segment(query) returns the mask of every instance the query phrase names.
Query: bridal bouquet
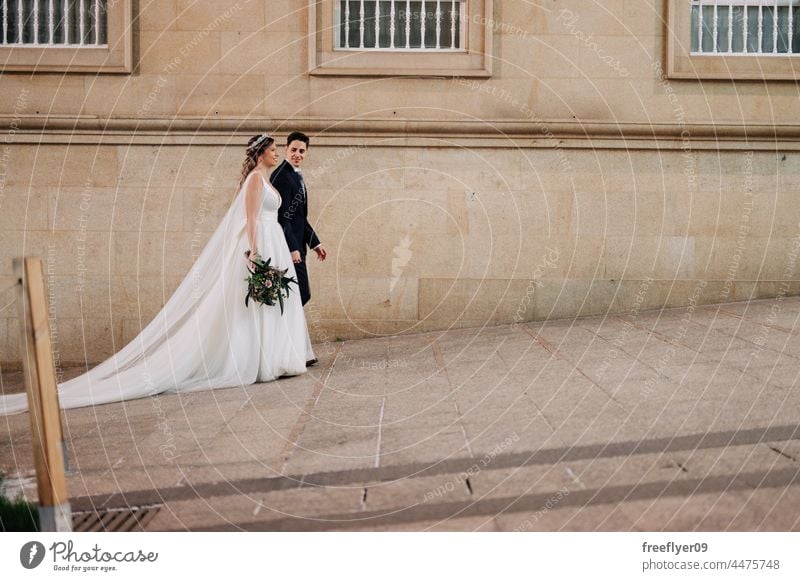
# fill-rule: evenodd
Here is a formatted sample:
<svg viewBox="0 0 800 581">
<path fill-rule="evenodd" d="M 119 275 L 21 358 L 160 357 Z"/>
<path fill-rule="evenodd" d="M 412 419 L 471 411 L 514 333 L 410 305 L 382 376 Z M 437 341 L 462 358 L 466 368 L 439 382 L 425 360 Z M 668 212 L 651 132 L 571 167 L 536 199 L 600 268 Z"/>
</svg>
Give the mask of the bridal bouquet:
<svg viewBox="0 0 800 581">
<path fill-rule="evenodd" d="M 253 265 L 252 273 L 245 280 L 248 284 L 248 289 L 244 304 L 248 307 L 250 298 L 259 303 L 271 306 L 279 303 L 282 315 L 284 310 L 284 298 L 289 296 L 290 289 L 288 284 L 297 282 L 294 278 L 285 276 L 288 269 L 280 270 L 270 265 L 271 257 L 265 261 L 257 253 L 250 259 Z M 245 254 L 247 258 L 251 258 L 249 249 Z"/>
</svg>

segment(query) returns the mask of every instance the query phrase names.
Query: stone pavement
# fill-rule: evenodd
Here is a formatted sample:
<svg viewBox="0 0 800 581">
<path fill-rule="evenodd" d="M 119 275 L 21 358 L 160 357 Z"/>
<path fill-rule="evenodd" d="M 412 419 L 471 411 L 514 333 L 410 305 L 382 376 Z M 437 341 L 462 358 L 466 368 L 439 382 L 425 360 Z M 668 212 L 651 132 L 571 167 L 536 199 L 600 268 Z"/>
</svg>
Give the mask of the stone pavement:
<svg viewBox="0 0 800 581">
<path fill-rule="evenodd" d="M 626 315 L 530 323 L 341 342 L 316 346 L 321 362 L 303 376 L 239 388 L 160 397 L 64 412 L 71 464 L 69 487 L 74 510 L 161 505 L 146 530 L 624 530 L 800 530 L 800 365 L 800 298 L 793 298 L 633 313 Z M 27 415 L 0 419 L 0 466 L 24 480 L 32 465 Z M 24 491 L 36 493 L 30 481 Z"/>
</svg>

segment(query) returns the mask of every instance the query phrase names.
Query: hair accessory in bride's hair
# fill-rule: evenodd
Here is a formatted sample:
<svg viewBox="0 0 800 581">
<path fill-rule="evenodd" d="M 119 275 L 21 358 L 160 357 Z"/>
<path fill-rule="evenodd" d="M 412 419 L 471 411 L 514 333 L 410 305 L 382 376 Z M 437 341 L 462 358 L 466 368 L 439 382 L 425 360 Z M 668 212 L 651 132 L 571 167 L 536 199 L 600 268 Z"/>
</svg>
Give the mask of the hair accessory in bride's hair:
<svg viewBox="0 0 800 581">
<path fill-rule="evenodd" d="M 250 145 L 249 145 L 247 149 L 252 151 L 253 150 L 257 150 L 257 149 L 263 141 L 267 139 L 271 139 L 271 137 L 267 134 L 262 134 L 257 140 Z"/>
</svg>

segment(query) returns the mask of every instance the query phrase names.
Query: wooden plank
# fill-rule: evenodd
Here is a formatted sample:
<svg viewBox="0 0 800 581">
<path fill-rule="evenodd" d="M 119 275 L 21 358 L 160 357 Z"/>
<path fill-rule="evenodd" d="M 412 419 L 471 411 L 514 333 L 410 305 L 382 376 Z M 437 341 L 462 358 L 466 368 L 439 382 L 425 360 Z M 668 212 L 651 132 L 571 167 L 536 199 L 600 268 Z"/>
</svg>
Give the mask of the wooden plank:
<svg viewBox="0 0 800 581">
<path fill-rule="evenodd" d="M 57 394 L 56 378 L 52 355 L 42 262 L 38 257 L 13 260 L 15 275 L 22 280 L 18 297 L 21 327 L 20 338 L 20 352 L 23 360 L 24 378 L 27 392 L 40 506 L 53 507 L 68 503 L 63 457 L 61 420 Z"/>
</svg>

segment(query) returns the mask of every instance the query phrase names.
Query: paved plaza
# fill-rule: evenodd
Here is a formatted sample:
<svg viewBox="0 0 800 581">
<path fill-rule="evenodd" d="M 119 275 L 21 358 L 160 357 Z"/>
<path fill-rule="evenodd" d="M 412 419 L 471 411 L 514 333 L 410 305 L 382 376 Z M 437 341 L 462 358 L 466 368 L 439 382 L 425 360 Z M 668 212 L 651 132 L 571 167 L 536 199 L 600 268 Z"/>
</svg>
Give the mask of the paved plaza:
<svg viewBox="0 0 800 581">
<path fill-rule="evenodd" d="M 145 530 L 349 530 L 570 531 L 705 530 L 772 531 L 800 530 L 800 324 L 800 298 L 789 298 L 493 327 L 471 328 L 315 345 L 320 361 L 306 375 L 246 387 L 158 397 L 64 412 L 70 466 L 68 485 L 74 512 L 154 507 Z M 28 418 L 25 414 L 0 419 L 0 465 L 28 495 L 35 495 Z M 4 389 L 11 392 L 20 382 L 18 373 L 4 374 Z"/>
</svg>

